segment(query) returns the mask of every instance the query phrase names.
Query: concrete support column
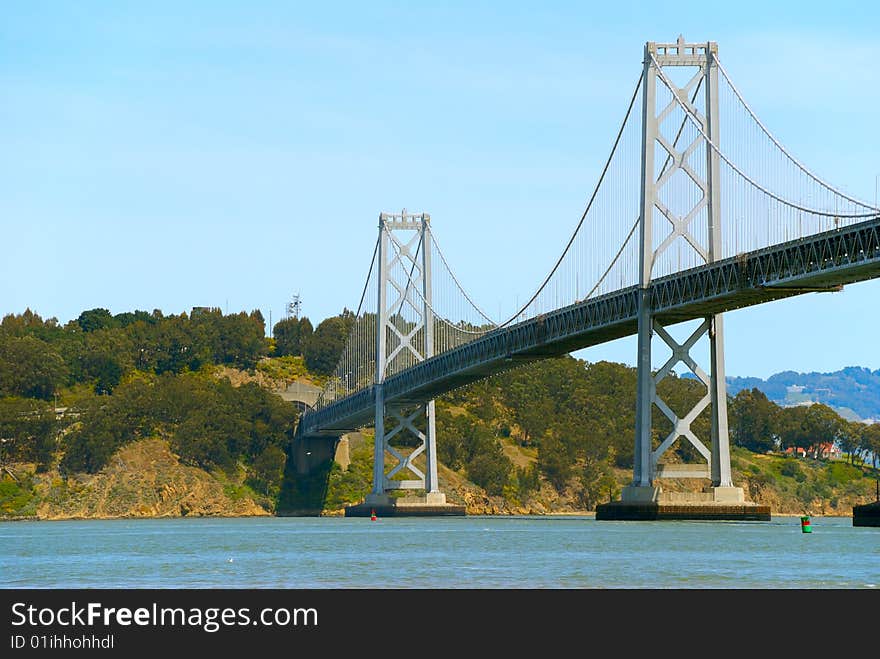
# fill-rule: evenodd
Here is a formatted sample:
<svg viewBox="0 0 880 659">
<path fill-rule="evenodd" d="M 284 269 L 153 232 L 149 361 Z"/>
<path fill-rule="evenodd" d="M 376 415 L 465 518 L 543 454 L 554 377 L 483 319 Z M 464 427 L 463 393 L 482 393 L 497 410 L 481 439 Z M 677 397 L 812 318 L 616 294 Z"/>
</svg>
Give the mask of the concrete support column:
<svg viewBox="0 0 880 659">
<path fill-rule="evenodd" d="M 378 496 L 385 495 L 384 457 L 385 449 L 385 438 L 384 419 L 385 411 L 383 385 L 381 384 L 374 385 L 375 397 L 375 426 L 374 449 L 373 482 L 372 494 Z"/>
<path fill-rule="evenodd" d="M 652 323 L 650 311 L 649 289 L 641 289 L 640 297 L 638 325 L 637 402 L 635 421 L 636 427 L 633 487 L 651 487 L 653 479 L 652 450 L 652 413 L 654 389 L 654 382 L 651 364 Z"/>
<path fill-rule="evenodd" d="M 719 314 L 711 317 L 710 337 L 711 381 L 710 391 L 712 398 L 712 444 L 711 479 L 714 487 L 733 487 L 731 473 L 729 446 L 727 403 L 727 395 L 724 366 L 723 325 L 723 316 Z"/>
</svg>

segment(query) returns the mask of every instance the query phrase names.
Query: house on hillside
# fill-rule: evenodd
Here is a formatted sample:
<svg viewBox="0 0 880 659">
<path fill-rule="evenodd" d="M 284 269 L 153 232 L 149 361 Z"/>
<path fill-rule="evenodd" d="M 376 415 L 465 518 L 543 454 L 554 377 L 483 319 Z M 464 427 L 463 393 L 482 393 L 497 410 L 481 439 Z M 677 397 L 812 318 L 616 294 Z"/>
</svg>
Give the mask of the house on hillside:
<svg viewBox="0 0 880 659">
<path fill-rule="evenodd" d="M 830 460 L 840 459 L 842 456 L 842 452 L 840 448 L 831 442 L 820 443 L 817 447 L 811 447 L 811 451 L 817 459 Z"/>
<path fill-rule="evenodd" d="M 785 449 L 785 455 L 790 457 L 803 458 L 809 456 L 815 459 L 828 460 L 834 460 L 842 458 L 842 450 L 832 442 L 824 442 L 805 449 L 801 447 L 789 447 Z"/>
</svg>

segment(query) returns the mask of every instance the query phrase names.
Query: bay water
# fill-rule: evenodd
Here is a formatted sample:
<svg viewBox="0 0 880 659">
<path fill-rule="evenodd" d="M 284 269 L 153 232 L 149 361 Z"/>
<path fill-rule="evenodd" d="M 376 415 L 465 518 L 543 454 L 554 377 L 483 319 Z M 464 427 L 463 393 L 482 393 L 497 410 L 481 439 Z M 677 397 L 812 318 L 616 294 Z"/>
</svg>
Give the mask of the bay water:
<svg viewBox="0 0 880 659">
<path fill-rule="evenodd" d="M 327 517 L 134 519 L 0 522 L 0 588 L 224 588 L 371 589 L 375 588 L 590 589 L 638 588 L 643 589 L 880 589 L 880 528 L 853 527 L 851 517 L 813 517 L 811 533 L 803 533 L 799 517 L 774 517 L 770 522 L 716 522 L 694 521 L 612 522 L 586 516 L 480 516 L 425 518 L 357 518 Z"/>
</svg>

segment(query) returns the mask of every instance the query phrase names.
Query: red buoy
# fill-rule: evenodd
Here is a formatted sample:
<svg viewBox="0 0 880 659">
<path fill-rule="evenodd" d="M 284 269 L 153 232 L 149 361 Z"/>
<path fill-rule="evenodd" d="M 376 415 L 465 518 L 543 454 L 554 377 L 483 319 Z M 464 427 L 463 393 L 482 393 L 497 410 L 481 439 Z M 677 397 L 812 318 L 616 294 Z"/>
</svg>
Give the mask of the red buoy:
<svg viewBox="0 0 880 659">
<path fill-rule="evenodd" d="M 371 521 L 376 521 L 377 519 L 377 517 L 374 509 L 371 509 Z"/>
</svg>

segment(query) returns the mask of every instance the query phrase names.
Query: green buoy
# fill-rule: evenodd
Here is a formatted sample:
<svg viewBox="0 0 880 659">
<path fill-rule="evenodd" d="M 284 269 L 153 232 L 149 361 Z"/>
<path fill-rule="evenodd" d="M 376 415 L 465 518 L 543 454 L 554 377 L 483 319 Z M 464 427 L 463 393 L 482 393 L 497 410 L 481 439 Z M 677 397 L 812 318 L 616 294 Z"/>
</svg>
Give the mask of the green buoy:
<svg viewBox="0 0 880 659">
<path fill-rule="evenodd" d="M 811 533 L 811 524 L 809 516 L 803 516 L 799 519 L 801 519 L 801 528 L 803 533 Z"/>
</svg>

